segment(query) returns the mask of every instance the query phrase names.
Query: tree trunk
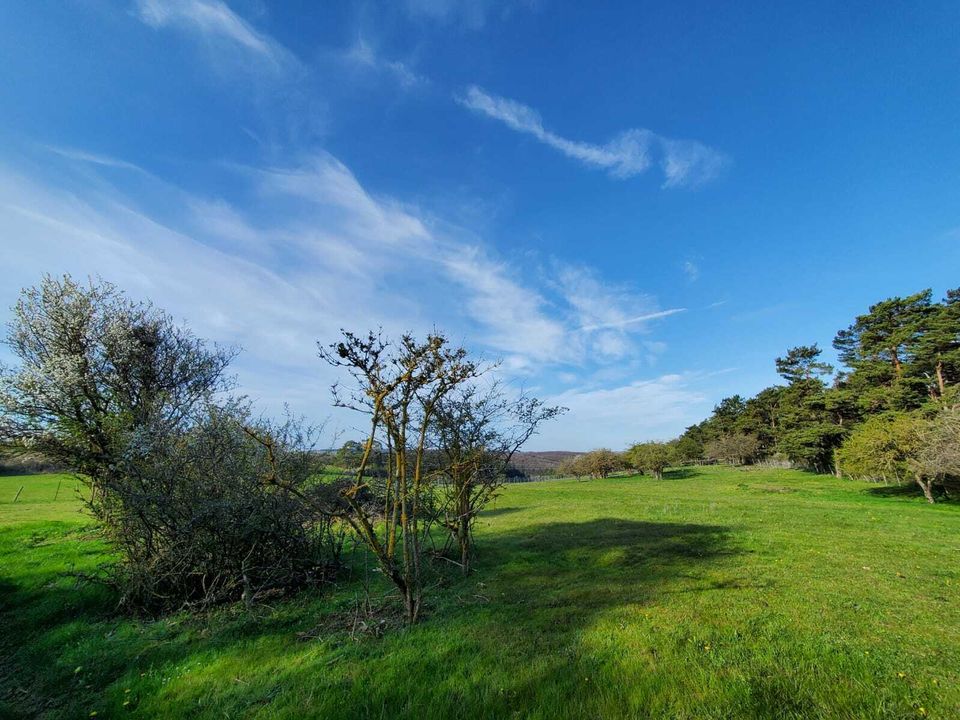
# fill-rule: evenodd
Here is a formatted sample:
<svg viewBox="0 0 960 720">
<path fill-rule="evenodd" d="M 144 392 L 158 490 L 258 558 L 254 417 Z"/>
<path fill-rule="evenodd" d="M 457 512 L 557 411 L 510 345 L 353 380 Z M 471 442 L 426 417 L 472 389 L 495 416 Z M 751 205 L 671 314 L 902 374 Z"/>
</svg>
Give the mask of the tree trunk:
<svg viewBox="0 0 960 720">
<path fill-rule="evenodd" d="M 945 383 L 943 373 L 943 367 L 942 360 L 938 358 L 936 366 L 936 375 L 938 383 L 939 395 L 941 399 L 944 397 L 945 391 Z"/>
<path fill-rule="evenodd" d="M 413 625 L 417 622 L 421 600 L 420 594 L 418 590 L 407 586 L 404 595 L 404 602 L 407 621 L 409 625 Z"/>
<path fill-rule="evenodd" d="M 923 491 L 925 497 L 930 504 L 934 504 L 935 502 L 932 490 L 933 483 L 932 479 L 924 480 L 921 476 L 916 476 L 916 481 Z"/>
<path fill-rule="evenodd" d="M 462 573 L 466 576 L 469 572 L 469 560 L 471 540 L 470 533 L 471 511 L 471 481 L 469 475 L 464 475 L 458 483 L 459 491 L 456 506 L 457 515 L 456 522 L 456 538 L 460 552 Z"/>
<path fill-rule="evenodd" d="M 469 533 L 469 528 L 464 528 L 460 546 L 462 571 L 464 576 L 468 575 L 470 570 L 469 563 L 470 550 Z"/>
<path fill-rule="evenodd" d="M 456 525 L 457 523 L 456 537 L 458 548 L 460 552 L 460 560 L 463 575 L 468 575 L 469 569 L 470 540 L 469 533 L 469 519 L 461 510 L 461 515 L 457 518 Z"/>
</svg>

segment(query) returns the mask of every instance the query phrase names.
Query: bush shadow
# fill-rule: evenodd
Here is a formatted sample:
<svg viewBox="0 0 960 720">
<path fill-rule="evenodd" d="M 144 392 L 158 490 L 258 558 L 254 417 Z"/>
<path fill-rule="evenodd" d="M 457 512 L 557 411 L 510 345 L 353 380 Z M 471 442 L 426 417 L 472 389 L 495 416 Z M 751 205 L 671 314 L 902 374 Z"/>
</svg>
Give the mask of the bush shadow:
<svg viewBox="0 0 960 720">
<path fill-rule="evenodd" d="M 479 513 L 479 517 L 486 518 L 492 518 L 517 512 L 522 510 L 523 508 L 510 506 L 512 507 L 507 507 L 495 508 L 484 510 Z"/>
<path fill-rule="evenodd" d="M 482 574 L 490 577 L 490 582 L 500 588 L 508 603 L 515 599 L 527 605 L 546 606 L 563 605 L 571 613 L 591 613 L 619 603 L 635 604 L 652 598 L 674 579 L 687 578 L 700 566 L 734 552 L 729 545 L 729 529 L 722 526 L 681 523 L 664 523 L 603 518 L 584 522 L 557 522 L 483 538 L 479 541 L 477 562 Z"/>
<path fill-rule="evenodd" d="M 680 468 L 666 469 L 663 474 L 664 479 L 685 479 L 702 476 L 703 472 L 695 468 L 687 467 L 682 467 Z"/>
<path fill-rule="evenodd" d="M 746 586 L 737 581 L 717 578 L 716 565 L 737 554 L 728 526 L 638 521 L 615 518 L 600 518 L 583 522 L 554 522 L 479 538 L 476 573 L 447 591 L 465 599 L 460 607 L 438 607 L 418 631 L 459 637 L 457 652 L 421 655 L 416 673 L 430 678 L 459 677 L 455 693 L 420 699 L 444 710 L 438 716 L 457 714 L 458 700 L 482 698 L 487 717 L 507 717 L 518 707 L 537 708 L 542 717 L 569 713 L 569 708 L 584 705 L 583 678 L 602 680 L 605 671 L 592 651 L 590 630 L 599 623 L 612 622 L 620 610 L 630 615 L 676 592 L 735 592 Z M 404 701 L 403 679 L 401 671 L 380 688 L 376 702 L 387 705 Z M 463 680 L 465 660 L 485 669 L 470 673 L 470 682 Z M 582 716 L 603 716 L 602 708 L 581 707 Z M 502 687 L 492 693 L 488 678 L 496 676 Z"/>
<path fill-rule="evenodd" d="M 33 667 L 60 667 L 56 672 L 33 678 L 53 702 L 68 710 L 119 694 L 142 670 L 164 675 L 196 655 L 213 661 L 209 677 L 216 677 L 216 663 L 245 663 L 252 659 L 274 670 L 251 687 L 238 681 L 212 686 L 196 680 L 179 690 L 177 706 L 194 708 L 192 716 L 222 716 L 226 709 L 242 714 L 265 702 L 282 704 L 306 686 L 318 704 L 308 710 L 329 717 L 380 716 L 383 707 L 403 709 L 397 716 L 418 716 L 414 708 L 430 707 L 429 717 L 456 716 L 465 702 L 484 709 L 486 717 L 507 717 L 518 707 L 562 707 L 567 702 L 582 702 L 579 678 L 601 674 L 583 640 L 586 633 L 606 612 L 621 607 L 640 607 L 676 591 L 735 591 L 739 585 L 718 583 L 710 567 L 734 553 L 728 527 L 687 523 L 664 523 L 602 518 L 584 522 L 554 522 L 497 533 L 483 533 L 478 542 L 477 572 L 464 579 L 449 574 L 446 587 L 431 591 L 428 610 L 421 625 L 375 637 L 355 638 L 348 631 L 335 631 L 312 642 L 299 642 L 296 635 L 335 611 L 335 605 L 308 591 L 277 605 L 276 611 L 257 621 L 225 607 L 217 616 L 174 616 L 152 624 L 116 617 L 111 611 L 112 596 L 101 589 L 41 584 L 19 589 L 5 581 L 2 594 L 11 602 L 0 615 L 9 625 L 15 642 L 29 642 L 31 649 L 8 658 Z M 85 647 L 99 655 L 99 666 L 83 674 L 91 689 L 82 691 L 70 668 L 82 662 L 63 652 L 64 646 Z M 359 589 L 347 580 L 338 596 L 344 602 Z M 304 707 L 277 710 L 280 717 L 298 717 Z M 367 658 L 378 657 L 377 675 L 368 675 Z M 487 515 L 508 514 L 522 508 L 493 509 Z M 32 607 L 34 611 L 16 618 L 16 608 Z M 6 683 L 5 694 L 11 699 L 15 688 Z M 210 710 L 197 714 L 198 702 Z M 431 678 L 421 684 L 410 678 Z M 403 661 L 388 661 L 399 653 Z"/>
<path fill-rule="evenodd" d="M 876 497 L 910 500 L 925 500 L 922 490 L 916 483 L 905 483 L 900 485 L 881 485 L 865 489 L 866 494 Z M 938 503 L 957 504 L 960 500 L 957 490 L 960 489 L 951 487 L 949 493 L 944 487 L 934 486 L 933 491 L 935 499 Z"/>
</svg>

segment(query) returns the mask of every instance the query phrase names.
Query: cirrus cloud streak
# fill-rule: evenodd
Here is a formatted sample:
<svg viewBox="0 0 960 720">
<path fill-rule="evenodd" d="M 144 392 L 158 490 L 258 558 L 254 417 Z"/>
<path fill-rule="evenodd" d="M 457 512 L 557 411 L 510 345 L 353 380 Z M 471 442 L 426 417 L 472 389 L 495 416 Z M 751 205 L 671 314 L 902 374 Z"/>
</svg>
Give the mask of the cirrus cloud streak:
<svg viewBox="0 0 960 720">
<path fill-rule="evenodd" d="M 647 171 L 656 160 L 664 175 L 663 188 L 693 187 L 715 179 L 730 162 L 726 154 L 697 141 L 664 137 L 644 128 L 628 129 L 604 144 L 595 144 L 568 139 L 546 128 L 539 113 L 534 109 L 515 100 L 494 95 L 474 85 L 456 98 L 460 104 L 474 112 L 499 121 L 515 131 L 532 136 L 540 142 L 585 165 L 606 170 L 610 176 L 619 179 L 629 178 Z"/>
</svg>

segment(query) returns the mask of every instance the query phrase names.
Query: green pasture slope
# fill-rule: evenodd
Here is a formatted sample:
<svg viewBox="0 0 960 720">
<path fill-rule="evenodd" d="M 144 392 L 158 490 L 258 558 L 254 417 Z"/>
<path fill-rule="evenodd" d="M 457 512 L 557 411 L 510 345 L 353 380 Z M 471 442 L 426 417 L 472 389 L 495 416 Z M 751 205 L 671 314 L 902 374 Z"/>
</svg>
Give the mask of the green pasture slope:
<svg viewBox="0 0 960 720">
<path fill-rule="evenodd" d="M 334 593 L 305 593 L 289 600 L 272 600 L 252 617 L 237 606 L 201 617 L 184 615 L 141 622 L 113 614 L 113 597 L 105 590 L 77 584 L 67 571 L 91 569 L 104 559 L 105 548 L 82 515 L 69 477 L 0 477 L 0 717 L 287 718 L 748 718 L 960 718 L 960 505 L 929 506 L 909 492 L 792 471 L 712 468 L 673 471 L 662 481 L 636 477 L 584 482 L 562 481 L 509 486 L 480 525 L 478 573 L 438 589 L 423 623 L 415 628 L 371 632 L 379 620 L 368 619 L 351 635 L 359 581 L 346 579 Z"/>
</svg>

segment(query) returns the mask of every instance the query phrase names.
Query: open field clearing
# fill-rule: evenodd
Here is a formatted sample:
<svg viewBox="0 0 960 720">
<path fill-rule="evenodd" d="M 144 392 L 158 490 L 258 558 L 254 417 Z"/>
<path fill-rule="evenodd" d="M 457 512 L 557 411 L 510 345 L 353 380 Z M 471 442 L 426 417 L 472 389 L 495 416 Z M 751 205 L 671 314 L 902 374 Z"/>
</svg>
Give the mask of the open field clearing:
<svg viewBox="0 0 960 720">
<path fill-rule="evenodd" d="M 0 720 L 960 720 L 960 97 L 960 3 L 546 2 L 538 0 L 112 0 L 0 3 L 0 589 Z"/>
<path fill-rule="evenodd" d="M 558 481 L 507 486 L 479 524 L 476 572 L 466 580 L 454 575 L 434 593 L 421 624 L 405 629 L 382 598 L 389 586 L 375 577 L 370 587 L 376 612 L 362 610 L 365 557 L 359 549 L 349 557 L 354 570 L 335 593 L 307 592 L 254 607 L 230 606 L 202 616 L 181 614 L 150 622 L 116 615 L 111 591 L 78 582 L 68 573 L 90 571 L 105 560 L 105 547 L 81 512 L 74 479 L 63 475 L 0 477 L 0 717 L 216 717 L 435 718 L 462 717 L 863 718 L 960 718 L 960 507 L 947 503 L 930 506 L 916 492 L 793 471 L 714 467 L 669 471 L 661 482 L 639 476 L 588 481 Z"/>
</svg>

